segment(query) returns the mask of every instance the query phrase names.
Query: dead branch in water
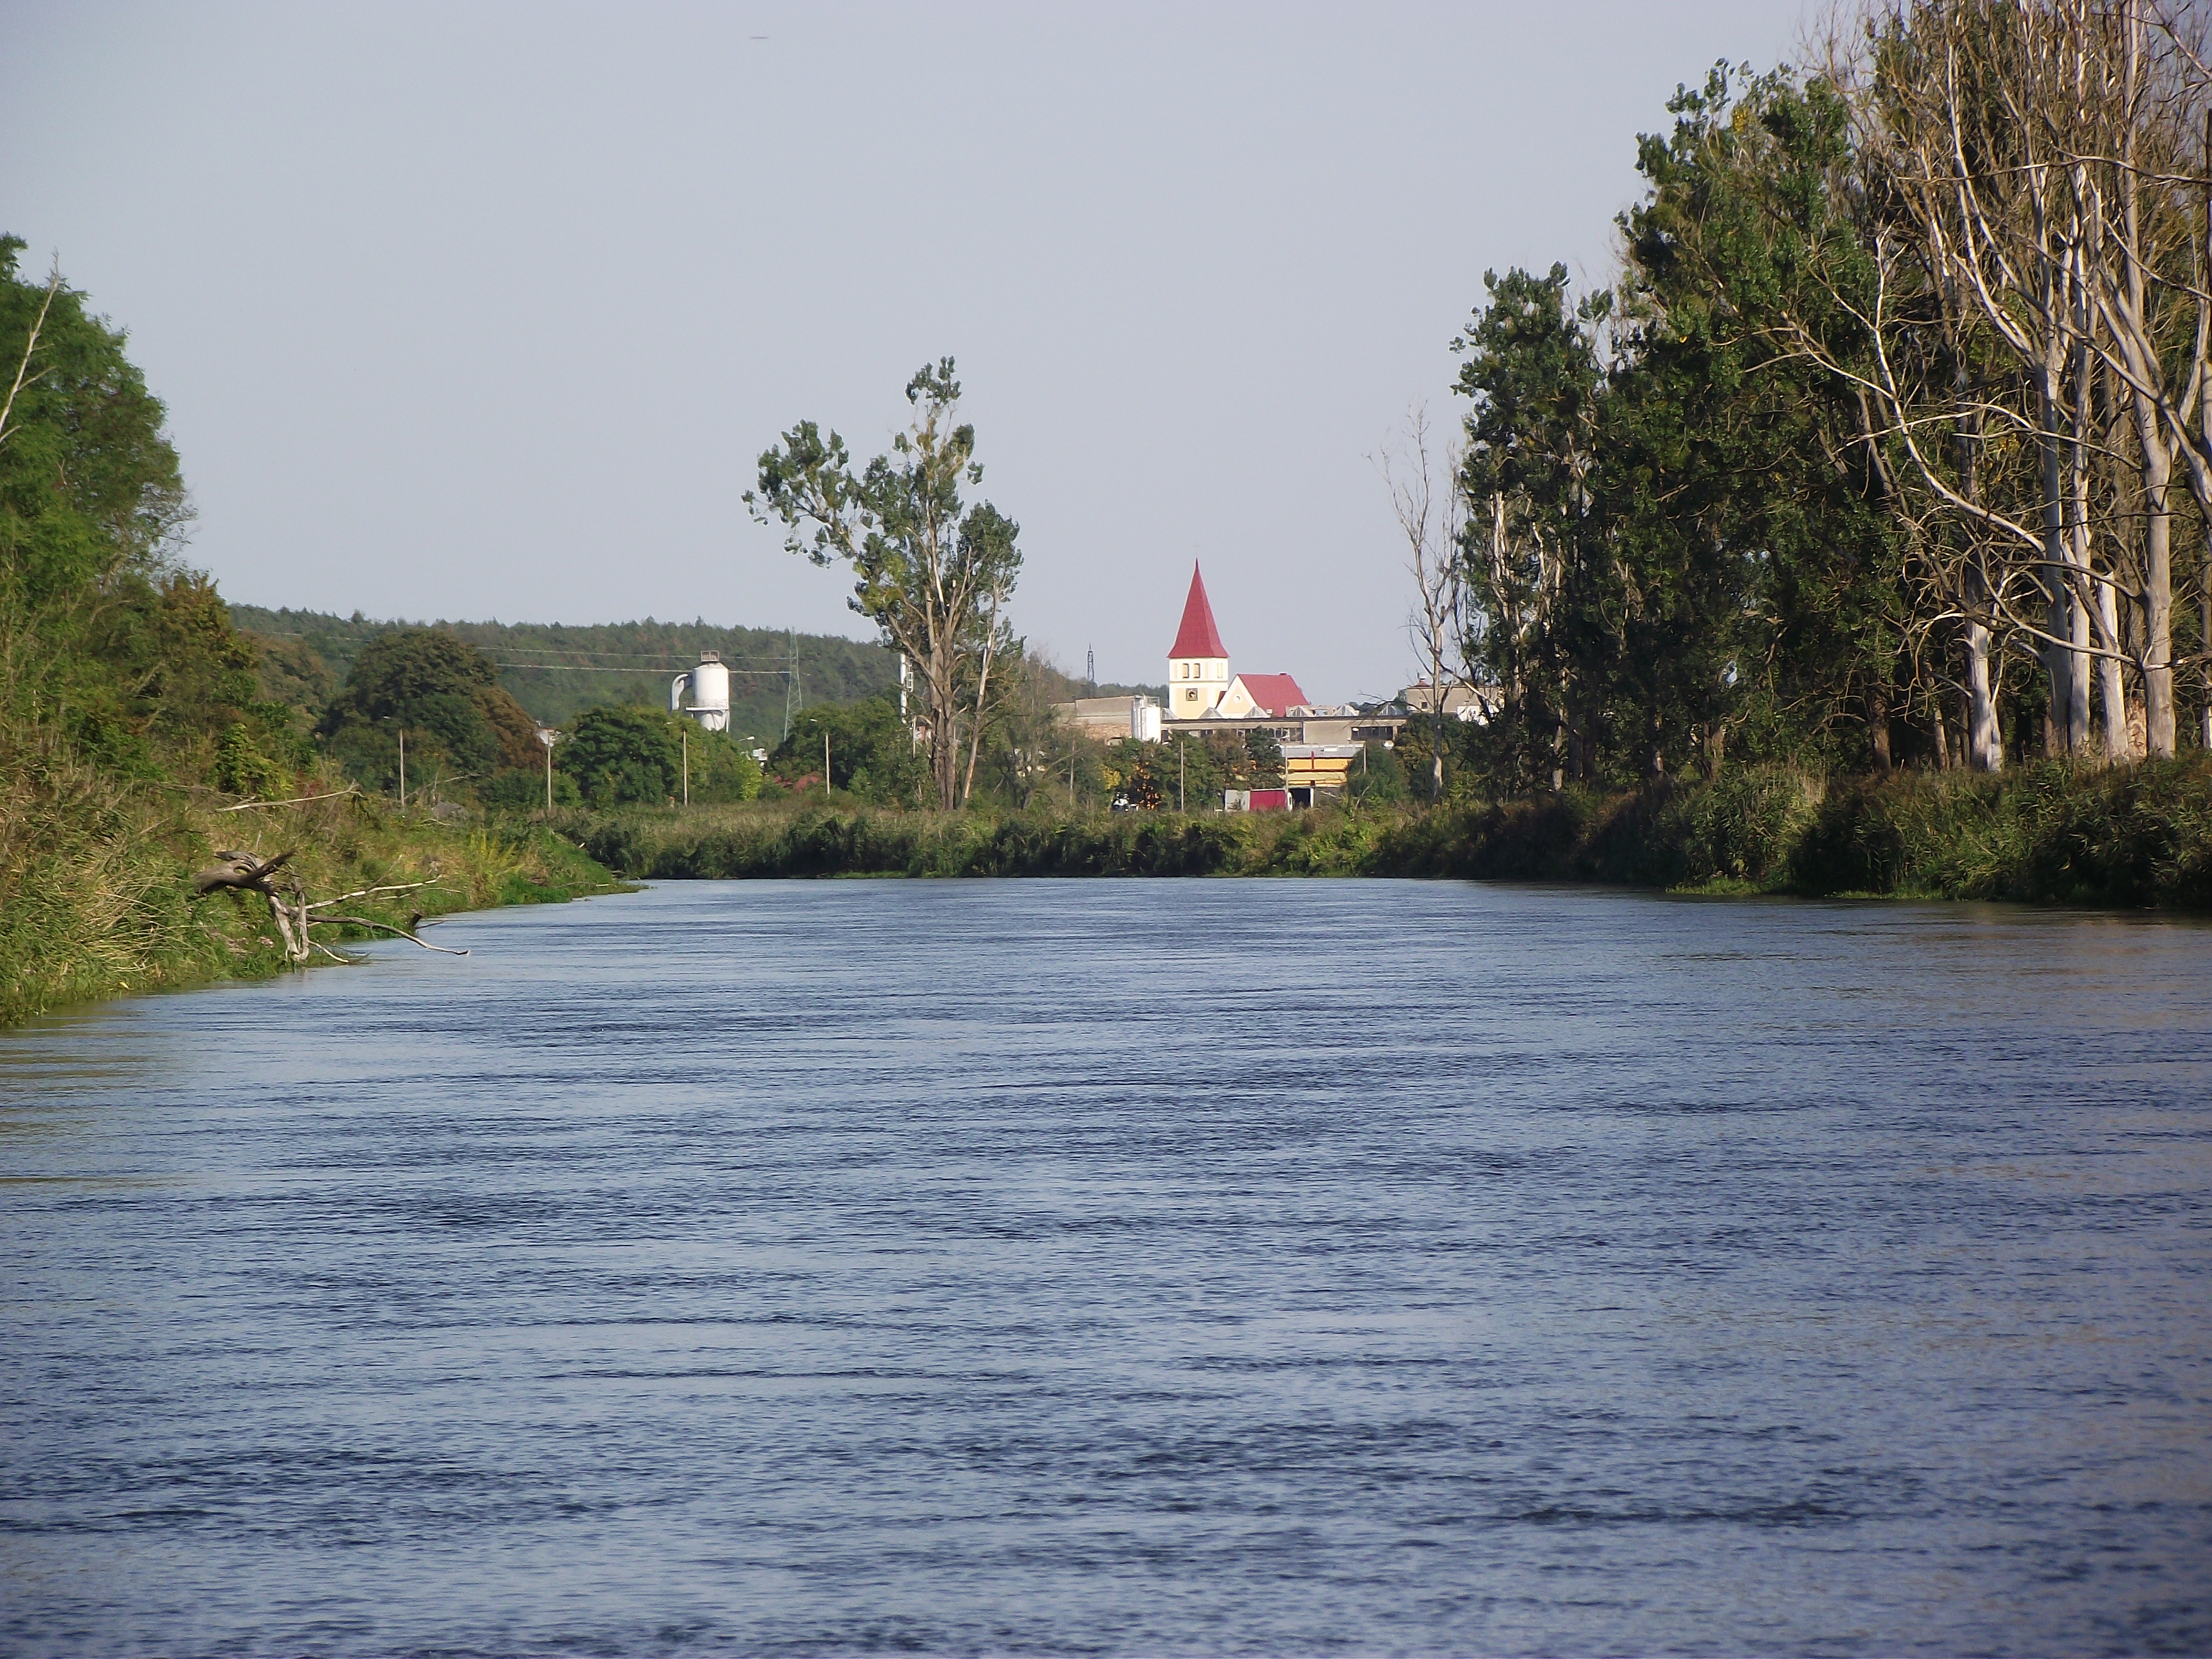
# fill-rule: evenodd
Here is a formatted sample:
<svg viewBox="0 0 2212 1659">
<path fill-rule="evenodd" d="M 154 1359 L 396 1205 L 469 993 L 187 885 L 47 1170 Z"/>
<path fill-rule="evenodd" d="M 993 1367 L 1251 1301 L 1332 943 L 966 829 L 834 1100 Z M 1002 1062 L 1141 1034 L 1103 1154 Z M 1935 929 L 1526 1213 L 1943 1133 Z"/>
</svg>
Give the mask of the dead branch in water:
<svg viewBox="0 0 2212 1659">
<path fill-rule="evenodd" d="M 312 939 L 310 930 L 316 925 L 354 926 L 406 938 L 427 951 L 465 957 L 467 950 L 433 945 L 417 937 L 421 913 L 417 910 L 407 928 L 353 915 L 315 914 L 339 902 L 377 894 L 410 892 L 435 885 L 434 877 L 422 882 L 370 887 L 319 902 L 309 902 L 299 878 L 285 870 L 295 849 L 287 849 L 265 860 L 253 854 L 219 849 L 215 855 L 220 862 L 198 872 L 194 878 L 195 898 L 219 890 L 253 891 L 261 894 L 268 902 L 289 963 L 303 967 L 316 951 L 341 962 L 348 960 Z M 290 878 L 280 884 L 279 872 Z"/>
<path fill-rule="evenodd" d="M 396 926 L 354 916 L 332 915 L 315 917 L 313 921 L 349 925 L 382 931 L 409 939 L 425 950 L 460 956 L 471 954 L 467 950 L 438 946 L 422 940 L 413 931 Z"/>
</svg>

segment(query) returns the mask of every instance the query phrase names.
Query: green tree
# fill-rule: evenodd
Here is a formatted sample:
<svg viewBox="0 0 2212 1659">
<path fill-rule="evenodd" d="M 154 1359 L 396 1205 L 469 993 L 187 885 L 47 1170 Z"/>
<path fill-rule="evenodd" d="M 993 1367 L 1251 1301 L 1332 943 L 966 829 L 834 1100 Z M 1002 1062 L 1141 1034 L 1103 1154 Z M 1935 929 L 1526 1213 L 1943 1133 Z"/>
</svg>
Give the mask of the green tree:
<svg viewBox="0 0 2212 1659">
<path fill-rule="evenodd" d="M 1462 479 L 1469 503 L 1462 530 L 1473 627 L 1467 655 L 1502 691 L 1503 706 L 1494 723 L 1501 786 L 1509 790 L 1581 772 L 1603 701 L 1602 677 L 1612 655 L 1606 636 L 1613 571 L 1594 547 L 1592 472 L 1599 444 L 1596 428 L 1602 379 L 1594 330 L 1607 314 L 1606 295 L 1571 305 L 1565 267 L 1555 264 L 1543 278 L 1519 269 L 1484 275 L 1490 301 L 1452 345 L 1465 357 L 1455 389 L 1470 398 Z"/>
<path fill-rule="evenodd" d="M 634 705 L 604 707 L 584 711 L 574 719 L 555 752 L 556 769 L 573 779 L 586 802 L 597 808 L 632 804 L 665 804 L 678 799 L 682 785 L 684 735 L 675 716 Z"/>
<path fill-rule="evenodd" d="M 1174 807 L 1176 789 L 1172 746 L 1121 738 L 1109 744 L 1109 766 L 1116 776 L 1111 804 L 1122 810 L 1155 811 Z"/>
<path fill-rule="evenodd" d="M 1662 623 L 1675 642 L 1638 672 L 1648 704 L 1665 705 L 1663 744 L 1717 766 L 1727 732 L 1741 731 L 1753 756 L 1890 764 L 1892 711 L 1910 694 L 1905 540 L 1874 416 L 1857 386 L 1814 361 L 1822 356 L 1869 372 L 1875 266 L 1866 253 L 1865 192 L 1853 161 L 1848 112 L 1831 87 L 1719 67 L 1700 88 L 1677 91 L 1673 134 L 1641 139 L 1638 165 L 1650 191 L 1621 222 L 1629 250 L 1622 309 L 1631 321 L 1615 379 L 1608 479 L 1623 536 L 1662 580 Z"/>
<path fill-rule="evenodd" d="M 256 744 L 252 732 L 244 722 L 234 723 L 218 742 L 212 780 L 216 787 L 234 793 L 266 800 L 276 799 L 283 793 L 286 781 L 281 770 Z"/>
<path fill-rule="evenodd" d="M 758 521 L 782 524 L 788 549 L 823 566 L 842 561 L 856 577 L 850 606 L 878 624 L 886 643 L 912 663 L 918 682 L 937 804 L 949 811 L 972 790 L 980 723 L 990 709 L 994 668 L 1001 682 L 1020 649 L 1003 614 L 1021 569 L 1018 526 L 988 502 L 964 507 L 961 490 L 981 482 L 972 426 L 954 421 L 960 389 L 949 357 L 915 374 L 905 390 L 915 418 L 891 448 L 856 471 L 842 438 L 802 421 L 758 459 L 758 488 L 743 497 Z"/>
<path fill-rule="evenodd" d="M 701 730 L 689 733 L 689 799 L 699 804 L 729 804 L 750 800 L 759 794 L 763 783 L 763 768 L 742 743 L 727 732 Z"/>
<path fill-rule="evenodd" d="M 1364 744 L 1360 759 L 1354 763 L 1347 778 L 1346 795 L 1353 805 L 1395 805 L 1407 800 L 1411 794 L 1405 770 L 1392 745 L 1371 739 Z"/>
<path fill-rule="evenodd" d="M 1237 787 L 1249 788 L 1275 788 L 1284 786 L 1284 757 L 1280 742 L 1271 729 L 1255 726 L 1243 733 L 1245 768 Z"/>
<path fill-rule="evenodd" d="M 917 754 L 914 734 L 899 716 L 896 696 L 869 698 L 851 704 L 823 704 L 804 710 L 794 719 L 790 734 L 769 756 L 769 772 L 788 785 L 821 776 L 826 738 L 832 787 L 877 805 L 920 805 L 928 795 L 931 784 L 925 757 Z"/>
<path fill-rule="evenodd" d="M 60 281 L 26 282 L 18 272 L 21 239 L 0 235 L 0 705 L 9 748 L 70 750 L 108 771 L 140 775 L 207 776 L 222 736 L 241 722 L 264 757 L 284 764 L 303 759 L 286 714 L 258 696 L 249 651 L 210 581 L 176 562 L 179 534 L 191 516 L 176 456 L 163 431 L 165 412 L 125 354 L 126 337 L 88 313 L 84 295 Z"/>
<path fill-rule="evenodd" d="M 479 779 L 502 769 L 539 769 L 543 763 L 534 721 L 498 684 L 497 665 L 485 654 L 441 629 L 404 629 L 387 633 L 368 644 L 356 658 L 343 688 L 325 709 L 319 726 L 327 746 L 357 776 L 386 785 L 397 776 L 398 735 L 403 731 L 419 776 L 434 765 Z"/>
</svg>

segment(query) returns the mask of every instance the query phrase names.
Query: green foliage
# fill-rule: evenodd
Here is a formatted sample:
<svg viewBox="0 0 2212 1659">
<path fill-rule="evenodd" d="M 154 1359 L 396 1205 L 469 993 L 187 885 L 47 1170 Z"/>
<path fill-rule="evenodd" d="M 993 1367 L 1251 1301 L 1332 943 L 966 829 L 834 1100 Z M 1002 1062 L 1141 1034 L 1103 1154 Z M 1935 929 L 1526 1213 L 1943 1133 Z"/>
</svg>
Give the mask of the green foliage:
<svg viewBox="0 0 2212 1659">
<path fill-rule="evenodd" d="M 211 780 L 216 787 L 238 795 L 260 799 L 275 799 L 283 796 L 288 781 L 283 773 L 256 745 L 251 730 L 241 721 L 228 726 L 218 744 Z"/>
<path fill-rule="evenodd" d="M 711 649 L 732 668 L 731 732 L 748 746 L 772 745 L 782 731 L 787 698 L 786 671 L 796 655 L 799 689 L 805 703 L 848 703 L 896 690 L 896 659 L 875 641 L 764 629 L 647 620 L 597 625 L 441 622 L 435 625 L 499 662 L 498 681 L 541 725 L 559 726 L 587 708 L 629 702 L 665 707 L 666 684 L 634 671 L 650 667 L 674 675 Z M 232 615 L 261 645 L 267 696 L 319 714 L 336 685 L 322 692 L 278 690 L 282 670 L 271 671 L 268 653 L 287 647 L 314 656 L 341 680 L 363 649 L 379 637 L 419 624 L 233 604 Z"/>
<path fill-rule="evenodd" d="M 541 828 L 453 830 L 363 797 L 342 797 L 240 814 L 219 813 L 206 799 L 101 775 L 61 753 L 28 753 L 0 776 L 0 1028 L 74 1000 L 278 974 L 285 967 L 264 904 L 258 896 L 218 893 L 195 899 L 191 876 L 219 848 L 253 842 L 295 850 L 291 865 L 312 891 L 324 894 L 430 879 L 435 884 L 404 896 L 362 897 L 347 908 L 376 920 L 403 923 L 412 908 L 434 915 L 477 906 L 557 900 L 611 888 L 611 878 L 568 842 Z"/>
<path fill-rule="evenodd" d="M 825 737 L 828 742 L 830 786 L 862 800 L 880 805 L 921 805 L 930 793 L 927 758 L 918 751 L 913 735 L 900 717 L 895 695 L 841 706 L 817 706 L 801 712 L 794 720 L 790 735 L 770 753 L 767 771 L 787 787 L 803 788 L 811 778 L 815 792 L 821 788 Z"/>
<path fill-rule="evenodd" d="M 340 677 L 307 641 L 296 636 L 270 636 L 240 629 L 240 636 L 252 650 L 258 694 L 263 701 L 290 708 L 308 730 L 313 730 L 340 690 Z"/>
<path fill-rule="evenodd" d="M 1284 757 L 1280 742 L 1271 730 L 1255 726 L 1243 733 L 1246 769 L 1236 787 L 1245 788 L 1279 788 L 1284 783 Z"/>
<path fill-rule="evenodd" d="M 682 787 L 683 735 L 676 717 L 635 707 L 590 708 L 575 718 L 556 751 L 556 769 L 574 779 L 585 800 L 595 808 L 635 803 L 663 804 L 677 798 Z"/>
<path fill-rule="evenodd" d="M 1155 744 L 1124 738 L 1105 745 L 1105 772 L 1111 804 L 1124 811 L 1211 812 L 1221 809 L 1224 791 L 1282 787 L 1283 759 L 1279 741 L 1271 732 L 1257 729 L 1243 733 L 1220 732 L 1176 736 Z"/>
<path fill-rule="evenodd" d="M 401 629 L 382 635 L 367 646 L 355 660 L 343 690 L 329 702 L 319 725 L 326 746 L 356 779 L 382 789 L 397 787 L 400 733 L 405 732 L 410 775 L 417 781 L 445 772 L 481 780 L 502 769 L 533 769 L 541 754 L 531 717 L 497 684 L 497 670 L 490 658 L 441 629 Z"/>
<path fill-rule="evenodd" d="M 26 282 L 17 273 L 21 240 L 0 236 L 0 386 L 23 377 L 0 434 L 0 766 L 29 764 L 28 755 L 66 752 L 112 776 L 198 781 L 208 777 L 222 734 L 241 724 L 264 757 L 288 765 L 304 759 L 287 711 L 259 695 L 249 646 L 237 635 L 211 582 L 173 562 L 178 534 L 191 516 L 175 453 L 162 433 L 164 412 L 125 354 L 125 337 L 88 313 L 83 295 L 64 285 Z"/>
<path fill-rule="evenodd" d="M 1177 789 L 1175 752 L 1167 745 L 1122 738 L 1109 744 L 1109 766 L 1117 778 L 1112 804 L 1121 810 L 1150 811 L 1175 808 Z"/>
<path fill-rule="evenodd" d="M 1825 84 L 1734 74 L 1724 66 L 1671 101 L 1674 131 L 1639 142 L 1647 198 L 1621 219 L 1627 255 L 1620 290 L 1569 305 L 1565 267 L 1486 278 L 1491 299 L 1454 347 L 1467 355 L 1458 387 L 1468 398 L 1467 566 L 1477 611 L 1473 659 L 1504 694 L 1504 708 L 1468 757 L 1487 790 L 1546 787 L 1554 778 L 1613 783 L 1721 765 L 1723 756 L 1866 766 L 1891 709 L 1936 693 L 1907 684 L 1905 533 L 1857 389 L 1790 343 L 1790 330 L 1811 330 L 1832 359 L 1871 373 L 1870 343 L 1847 301 L 1867 310 L 1872 297 L 1844 108 Z"/>
<path fill-rule="evenodd" d="M 961 390 L 949 357 L 918 371 L 905 388 L 914 422 L 894 438 L 892 449 L 857 471 L 840 434 L 803 421 L 758 459 L 758 487 L 743 498 L 758 521 L 783 526 L 788 549 L 821 566 L 844 562 L 855 577 L 850 605 L 879 626 L 884 641 L 912 664 L 927 733 L 932 778 L 939 805 L 948 809 L 963 798 L 973 730 L 989 715 L 987 660 L 1009 667 L 1024 652 L 1002 613 L 1021 569 L 1018 526 L 988 501 L 968 507 L 961 491 L 981 482 L 973 426 L 954 422 Z"/>
<path fill-rule="evenodd" d="M 1348 801 L 1356 805 L 1377 806 L 1401 805 L 1411 799 L 1405 769 L 1394 746 L 1370 739 L 1364 744 L 1360 760 L 1352 767 L 1347 780 L 1346 793 Z"/>
<path fill-rule="evenodd" d="M 17 275 L 21 239 L 0 235 L 0 384 L 12 383 L 31 349 L 23 386 L 14 399 L 0 455 L 0 600 L 16 625 L 33 618 L 60 627 L 88 622 L 79 608 L 83 597 L 106 586 L 158 578 L 173 538 L 189 515 L 176 454 L 161 434 L 165 411 L 125 355 L 125 337 L 88 313 L 82 295 L 63 285 L 26 282 Z"/>
<path fill-rule="evenodd" d="M 695 729 L 689 735 L 690 799 L 698 804 L 736 804 L 753 799 L 762 792 L 763 769 L 744 744 L 726 732 L 713 732 Z"/>
<path fill-rule="evenodd" d="M 258 896 L 192 896 L 192 873 L 220 846 L 291 847 L 290 869 L 322 893 L 437 876 L 412 902 L 428 913 L 605 886 L 605 873 L 543 830 L 505 839 L 453 833 L 355 797 L 227 812 L 202 786 L 266 800 L 325 791 L 294 787 L 315 763 L 295 690 L 313 682 L 313 663 L 300 658 L 270 673 L 207 578 L 175 562 L 176 535 L 188 514 L 176 456 L 161 432 L 162 410 L 124 354 L 124 335 L 88 313 L 82 294 L 19 278 L 19 240 L 0 237 L 0 402 L 21 370 L 23 383 L 0 428 L 0 1026 L 73 999 L 277 972 L 284 962 Z M 356 902 L 364 915 L 391 920 L 391 905 L 373 894 Z"/>
<path fill-rule="evenodd" d="M 710 878 L 844 875 L 1372 875 L 1605 883 L 1692 891 L 1895 894 L 1907 896 L 2064 902 L 2212 910 L 2212 757 L 2118 771 L 2046 765 L 1999 777 L 1917 773 L 1826 788 L 1795 768 L 1768 764 L 1731 770 L 1712 783 L 1664 780 L 1611 793 L 1583 788 L 1490 804 L 1412 811 L 1380 806 L 1267 815 L 1113 811 L 933 813 L 786 801 L 681 812 L 641 810 L 580 817 L 565 827 L 602 864 L 635 877 Z"/>
<path fill-rule="evenodd" d="M 2001 777 L 1910 775 L 1882 785 L 1849 784 L 1831 791 L 1790 862 L 1790 886 L 1804 893 L 1893 892 L 1916 896 L 2212 909 L 2212 758 L 2197 756 L 2123 769 L 2090 770 L 2048 761 Z"/>
<path fill-rule="evenodd" d="M 548 782 L 544 771 L 530 772 L 517 769 L 501 772 L 484 782 L 477 790 L 477 803 L 489 811 L 503 813 L 525 813 L 544 811 L 547 805 Z M 583 796 L 574 776 L 556 769 L 550 781 L 552 804 L 556 808 L 574 808 L 583 805 Z"/>
</svg>

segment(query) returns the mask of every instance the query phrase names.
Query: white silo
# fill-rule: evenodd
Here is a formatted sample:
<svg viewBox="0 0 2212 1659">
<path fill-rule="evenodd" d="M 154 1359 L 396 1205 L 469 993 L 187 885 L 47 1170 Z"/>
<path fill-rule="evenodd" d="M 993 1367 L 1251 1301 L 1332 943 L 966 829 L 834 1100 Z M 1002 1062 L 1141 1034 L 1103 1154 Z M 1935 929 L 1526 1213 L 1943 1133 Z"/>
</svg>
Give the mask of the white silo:
<svg viewBox="0 0 2212 1659">
<path fill-rule="evenodd" d="M 729 672 L 716 651 L 702 651 L 698 666 L 673 678 L 671 690 L 671 712 L 688 714 L 705 730 L 714 732 L 727 730 L 730 716 Z M 690 707 L 684 702 L 688 692 Z"/>
</svg>

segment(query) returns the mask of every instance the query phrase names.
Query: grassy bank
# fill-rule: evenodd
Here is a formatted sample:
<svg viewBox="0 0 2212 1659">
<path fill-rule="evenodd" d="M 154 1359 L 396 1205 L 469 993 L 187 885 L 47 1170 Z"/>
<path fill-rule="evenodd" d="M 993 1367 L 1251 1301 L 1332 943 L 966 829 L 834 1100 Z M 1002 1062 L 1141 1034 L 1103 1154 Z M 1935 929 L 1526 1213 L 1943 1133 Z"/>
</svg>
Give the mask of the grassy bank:
<svg viewBox="0 0 2212 1659">
<path fill-rule="evenodd" d="M 221 891 L 195 899 L 191 878 L 219 848 L 270 854 L 293 848 L 290 866 L 314 898 L 377 885 L 431 882 L 414 893 L 362 899 L 346 910 L 402 926 L 416 909 L 427 916 L 491 905 L 563 899 L 615 885 L 611 874 L 542 825 L 453 825 L 358 794 L 294 805 L 222 811 L 232 799 L 208 790 L 114 780 L 58 755 L 18 765 L 0 793 L 0 1026 L 60 1005 L 131 992 L 276 974 L 285 966 L 265 900 L 257 894 Z M 333 945 L 354 931 L 326 927 L 316 937 Z"/>
<path fill-rule="evenodd" d="M 926 814 L 818 803 L 579 816 L 562 825 L 602 864 L 631 876 L 680 878 L 895 874 L 913 876 L 1376 874 L 1587 882 L 1672 889 L 1814 895 L 1856 894 L 2212 910 L 2212 761 L 2201 758 L 2106 769 L 2044 765 L 1993 778 L 1959 774 L 1914 774 L 1827 784 L 1787 768 L 1741 769 L 1713 782 L 1668 783 L 1612 796 L 1572 791 L 1539 799 L 1441 811 L 1261 816 Z"/>
</svg>

